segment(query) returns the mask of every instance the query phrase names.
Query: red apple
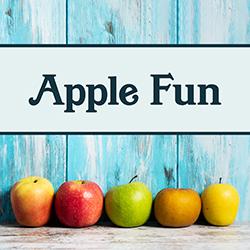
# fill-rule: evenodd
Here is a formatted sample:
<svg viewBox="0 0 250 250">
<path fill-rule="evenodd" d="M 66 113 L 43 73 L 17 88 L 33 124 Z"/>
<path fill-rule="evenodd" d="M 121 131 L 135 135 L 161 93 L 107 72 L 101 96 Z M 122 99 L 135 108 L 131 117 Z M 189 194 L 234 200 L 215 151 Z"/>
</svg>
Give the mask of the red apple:
<svg viewBox="0 0 250 250">
<path fill-rule="evenodd" d="M 71 227 L 84 227 L 94 225 L 99 219 L 102 213 L 103 205 L 103 193 L 100 187 L 96 183 L 88 181 L 69 181 L 62 184 L 58 190 L 56 194 L 55 203 L 55 208 L 56 214 L 60 222 L 65 225 Z"/>
<path fill-rule="evenodd" d="M 41 177 L 33 176 L 29 176 L 31 177 L 24 178 L 15 183 L 11 190 L 11 202 L 13 211 L 16 219 L 19 224 L 25 226 L 36 227 L 45 225 L 48 221 L 51 215 L 52 205 L 53 201 L 54 191 L 52 184 L 46 179 Z"/>
</svg>

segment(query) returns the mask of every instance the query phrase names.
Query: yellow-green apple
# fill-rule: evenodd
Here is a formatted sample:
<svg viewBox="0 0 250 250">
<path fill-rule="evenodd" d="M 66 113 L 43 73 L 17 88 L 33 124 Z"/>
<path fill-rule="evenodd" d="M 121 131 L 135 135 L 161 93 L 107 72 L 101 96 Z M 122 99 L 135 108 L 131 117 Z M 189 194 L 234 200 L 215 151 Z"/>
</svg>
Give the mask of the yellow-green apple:
<svg viewBox="0 0 250 250">
<path fill-rule="evenodd" d="M 129 184 L 122 185 L 114 187 L 108 191 L 105 197 L 105 209 L 108 216 L 113 223 L 121 227 L 134 227 L 143 225 L 147 221 L 149 217 L 151 212 L 152 202 L 152 194 L 144 183 L 140 182 L 135 182 L 131 183 L 132 179 Z"/>
<path fill-rule="evenodd" d="M 225 226 L 229 225 L 233 223 L 236 217 L 239 205 L 240 199 L 238 192 L 235 187 L 229 184 L 222 184 L 220 178 L 220 183 L 210 185 L 203 191 L 202 196 L 202 200 L 203 206 L 202 210 L 205 218 L 210 224 L 218 226 Z"/>
<path fill-rule="evenodd" d="M 167 188 L 160 191 L 157 195 L 154 202 L 154 214 L 156 219 L 161 225 L 169 227 L 183 227 L 192 225 L 198 219 L 201 209 L 201 199 L 198 193 L 191 189 Z"/>
<path fill-rule="evenodd" d="M 55 203 L 55 208 L 56 214 L 60 222 L 65 225 L 71 227 L 84 227 L 94 225 L 99 219 L 102 213 L 103 207 L 103 199 L 104 201 L 103 193 L 100 187 L 96 183 L 88 181 L 76 180 L 78 181 L 69 181 L 62 184 L 59 188 L 56 194 Z"/>
<path fill-rule="evenodd" d="M 29 176 L 31 177 L 24 178 L 15 183 L 11 190 L 11 202 L 13 211 L 16 219 L 19 224 L 25 226 L 33 227 L 37 227 L 45 225 L 49 220 L 51 214 L 54 192 L 52 184 L 46 179 L 41 177 L 35 176 Z"/>
</svg>

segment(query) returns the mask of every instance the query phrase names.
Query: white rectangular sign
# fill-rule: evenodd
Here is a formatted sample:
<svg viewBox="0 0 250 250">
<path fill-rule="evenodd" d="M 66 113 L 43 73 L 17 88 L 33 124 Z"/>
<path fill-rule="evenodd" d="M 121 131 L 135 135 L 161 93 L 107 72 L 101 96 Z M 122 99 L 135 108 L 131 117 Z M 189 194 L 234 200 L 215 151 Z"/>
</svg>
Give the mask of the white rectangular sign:
<svg viewBox="0 0 250 250">
<path fill-rule="evenodd" d="M 0 51 L 0 67 L 1 71 L 0 86 L 0 133 L 29 132 L 121 132 L 174 132 L 250 132 L 250 118 L 248 111 L 250 96 L 250 70 L 249 66 L 250 52 L 250 47 L 164 47 L 160 46 L 140 47 L 50 47 L 9 47 L 1 46 Z"/>
</svg>

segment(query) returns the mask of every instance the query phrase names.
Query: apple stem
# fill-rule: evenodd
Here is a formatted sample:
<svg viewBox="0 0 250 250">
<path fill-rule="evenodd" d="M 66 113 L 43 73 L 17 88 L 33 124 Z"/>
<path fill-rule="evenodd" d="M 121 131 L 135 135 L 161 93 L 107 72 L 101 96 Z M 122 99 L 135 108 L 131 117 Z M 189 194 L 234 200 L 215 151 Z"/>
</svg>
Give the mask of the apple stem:
<svg viewBox="0 0 250 250">
<path fill-rule="evenodd" d="M 39 180 L 34 180 L 34 184 L 35 183 Z"/>
<path fill-rule="evenodd" d="M 137 175 L 136 175 L 128 182 L 130 183 L 139 176 Z"/>
<path fill-rule="evenodd" d="M 219 180 L 219 184 L 223 183 L 222 182 L 222 177 L 220 177 Z"/>
</svg>

